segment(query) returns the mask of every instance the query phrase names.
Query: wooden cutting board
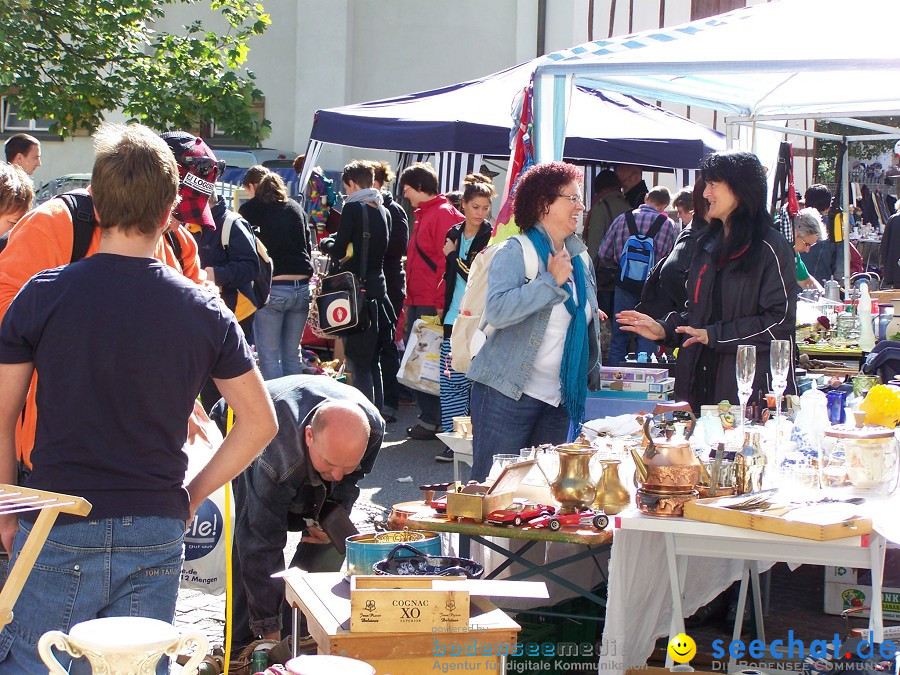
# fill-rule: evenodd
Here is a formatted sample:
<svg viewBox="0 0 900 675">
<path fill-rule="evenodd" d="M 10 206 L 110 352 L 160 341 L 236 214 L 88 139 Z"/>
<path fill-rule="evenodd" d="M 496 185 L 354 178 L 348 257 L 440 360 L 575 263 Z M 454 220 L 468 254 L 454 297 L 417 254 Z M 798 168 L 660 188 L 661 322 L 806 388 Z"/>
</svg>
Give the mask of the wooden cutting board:
<svg viewBox="0 0 900 675">
<path fill-rule="evenodd" d="M 684 516 L 689 519 L 716 523 L 760 531 L 820 541 L 865 535 L 872 532 L 872 520 L 854 515 L 852 505 L 837 503 L 820 504 L 801 507 L 789 510 L 780 515 L 769 514 L 759 511 L 741 511 L 728 508 L 716 503 L 725 500 L 733 503 L 735 497 L 702 499 L 689 502 L 685 505 Z"/>
</svg>

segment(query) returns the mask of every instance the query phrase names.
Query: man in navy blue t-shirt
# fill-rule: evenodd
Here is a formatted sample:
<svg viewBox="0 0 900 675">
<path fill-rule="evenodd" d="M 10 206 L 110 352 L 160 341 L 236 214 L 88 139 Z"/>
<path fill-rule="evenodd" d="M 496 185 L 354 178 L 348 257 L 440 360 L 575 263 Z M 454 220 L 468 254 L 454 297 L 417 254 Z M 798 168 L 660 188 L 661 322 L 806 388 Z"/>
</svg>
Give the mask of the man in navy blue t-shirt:
<svg viewBox="0 0 900 675">
<path fill-rule="evenodd" d="M 107 125 L 96 134 L 92 192 L 101 231 L 100 252 L 78 262 L 37 274 L 19 292 L 0 325 L 0 483 L 15 483 L 14 429 L 34 370 L 38 371 L 37 398 L 40 411 L 27 487 L 82 496 L 92 504 L 89 520 L 63 515 L 57 520 L 16 604 L 14 621 L 0 632 L 0 672 L 35 672 L 44 669 L 36 651 L 37 639 L 48 630 L 68 631 L 74 623 L 105 616 L 142 616 L 172 622 L 180 577 L 185 523 L 206 497 L 240 472 L 273 437 L 277 429 L 273 408 L 234 315 L 213 295 L 152 257 L 158 241 L 168 224 L 178 189 L 179 172 L 170 148 L 145 126 Z M 204 469 L 185 487 L 187 421 L 201 386 L 211 375 L 239 418 L 226 440 Z M 25 514 L 17 522 L 15 516 L 0 516 L 0 539 L 14 562 L 34 521 Z"/>
</svg>

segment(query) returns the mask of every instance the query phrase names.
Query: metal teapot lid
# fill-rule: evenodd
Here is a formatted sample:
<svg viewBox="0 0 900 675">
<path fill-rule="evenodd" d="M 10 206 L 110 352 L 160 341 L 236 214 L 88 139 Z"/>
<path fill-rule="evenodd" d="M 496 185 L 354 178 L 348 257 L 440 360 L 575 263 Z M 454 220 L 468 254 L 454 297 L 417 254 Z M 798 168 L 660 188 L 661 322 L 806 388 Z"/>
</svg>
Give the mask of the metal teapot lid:
<svg viewBox="0 0 900 675">
<path fill-rule="evenodd" d="M 643 433 L 649 442 L 644 455 L 645 459 L 650 460 L 661 452 L 656 447 L 669 445 L 674 433 L 674 425 L 664 429 L 664 436 L 654 438 L 651 433 L 650 426 L 658 415 L 678 411 L 686 412 L 691 420 L 690 426 L 683 438 L 683 442 L 675 441 L 672 445 L 686 445 L 696 426 L 696 418 L 687 402 L 676 402 L 672 403 L 662 403 L 655 406 L 651 415 L 645 417 Z"/>
</svg>

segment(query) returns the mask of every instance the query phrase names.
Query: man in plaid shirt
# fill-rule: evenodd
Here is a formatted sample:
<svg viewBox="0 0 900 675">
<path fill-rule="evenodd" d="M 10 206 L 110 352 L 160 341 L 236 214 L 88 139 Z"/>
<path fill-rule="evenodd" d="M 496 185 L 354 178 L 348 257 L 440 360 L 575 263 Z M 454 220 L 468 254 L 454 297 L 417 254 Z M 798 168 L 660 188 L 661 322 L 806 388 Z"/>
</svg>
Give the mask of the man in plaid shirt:
<svg viewBox="0 0 900 675">
<path fill-rule="evenodd" d="M 640 302 L 640 294 L 623 288 L 617 280 L 615 291 L 612 321 L 612 335 L 607 364 L 614 366 L 625 360 L 632 334 L 621 330 L 615 316 L 622 311 L 632 309 Z M 610 268 L 618 268 L 621 255 L 630 234 L 626 221 L 626 214 L 622 214 L 613 221 L 600 245 L 597 256 L 598 264 Z M 668 189 L 660 185 L 650 190 L 644 198 L 644 204 L 632 212 L 639 234 L 647 234 L 660 215 L 664 215 L 671 198 Z M 654 238 L 654 262 L 657 263 L 672 251 L 677 233 L 676 225 L 667 216 Z M 653 341 L 637 336 L 637 352 L 656 353 L 657 347 Z"/>
</svg>

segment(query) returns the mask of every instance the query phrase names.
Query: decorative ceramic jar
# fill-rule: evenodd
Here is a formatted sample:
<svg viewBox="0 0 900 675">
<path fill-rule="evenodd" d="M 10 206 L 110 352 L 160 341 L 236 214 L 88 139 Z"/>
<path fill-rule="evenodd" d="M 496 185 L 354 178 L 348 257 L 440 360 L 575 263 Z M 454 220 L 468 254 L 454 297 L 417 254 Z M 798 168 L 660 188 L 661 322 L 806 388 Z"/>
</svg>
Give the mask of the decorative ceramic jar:
<svg viewBox="0 0 900 675">
<path fill-rule="evenodd" d="M 193 655 L 182 667 L 181 672 L 187 675 L 194 675 L 208 651 L 208 640 L 203 634 L 196 632 L 182 634 L 171 624 L 155 619 L 139 617 L 107 617 L 78 623 L 72 627 L 68 635 L 60 631 L 50 631 L 41 636 L 37 646 L 40 656 L 49 669 L 50 675 L 67 675 L 68 671 L 58 662 L 52 652 L 51 647 L 77 658 L 84 656 L 89 661 L 94 673 L 127 673 L 135 675 L 153 675 L 163 654 L 172 658 L 193 645 Z"/>
</svg>

